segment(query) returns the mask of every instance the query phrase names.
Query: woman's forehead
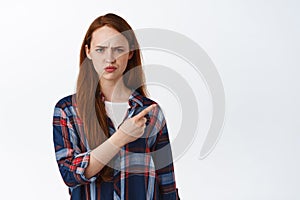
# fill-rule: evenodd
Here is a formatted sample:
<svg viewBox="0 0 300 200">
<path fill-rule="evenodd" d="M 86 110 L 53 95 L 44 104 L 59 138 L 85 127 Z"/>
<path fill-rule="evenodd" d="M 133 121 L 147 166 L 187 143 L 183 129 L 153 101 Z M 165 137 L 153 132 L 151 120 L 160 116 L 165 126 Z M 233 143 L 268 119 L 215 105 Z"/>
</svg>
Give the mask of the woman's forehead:
<svg viewBox="0 0 300 200">
<path fill-rule="evenodd" d="M 92 35 L 92 45 L 97 46 L 99 45 L 104 46 L 121 46 L 128 45 L 128 41 L 127 40 L 121 33 L 114 29 L 107 26 L 104 26 L 94 31 Z"/>
</svg>

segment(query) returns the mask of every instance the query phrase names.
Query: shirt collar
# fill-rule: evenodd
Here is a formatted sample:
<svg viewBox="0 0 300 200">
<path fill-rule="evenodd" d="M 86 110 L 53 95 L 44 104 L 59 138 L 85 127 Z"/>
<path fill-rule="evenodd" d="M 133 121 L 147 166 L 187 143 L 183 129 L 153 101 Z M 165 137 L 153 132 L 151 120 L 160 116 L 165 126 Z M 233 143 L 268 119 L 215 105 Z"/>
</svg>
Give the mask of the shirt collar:
<svg viewBox="0 0 300 200">
<path fill-rule="evenodd" d="M 138 105 L 141 107 L 143 107 L 143 97 L 140 93 L 135 90 L 134 90 L 130 96 L 129 99 L 129 103 L 130 107 L 136 107 Z"/>
</svg>

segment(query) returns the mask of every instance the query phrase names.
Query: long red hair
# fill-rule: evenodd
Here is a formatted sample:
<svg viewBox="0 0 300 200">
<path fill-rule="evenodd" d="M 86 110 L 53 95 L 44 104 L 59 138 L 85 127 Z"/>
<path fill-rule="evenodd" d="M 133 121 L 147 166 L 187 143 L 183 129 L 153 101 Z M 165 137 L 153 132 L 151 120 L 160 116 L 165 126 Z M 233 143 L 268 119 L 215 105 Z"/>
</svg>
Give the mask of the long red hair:
<svg viewBox="0 0 300 200">
<path fill-rule="evenodd" d="M 109 136 L 109 131 L 105 106 L 100 94 L 101 92 L 101 87 L 98 74 L 95 70 L 91 60 L 88 59 L 85 51 L 86 45 L 90 48 L 93 32 L 98 29 L 104 26 L 108 26 L 116 30 L 125 36 L 133 53 L 132 57 L 128 62 L 123 78 L 125 86 L 132 90 L 137 90 L 141 95 L 147 96 L 147 90 L 145 84 L 145 79 L 141 61 L 141 53 L 139 47 L 139 45 L 133 30 L 125 20 L 116 14 L 109 13 L 95 19 L 90 26 L 87 31 L 81 46 L 80 55 L 80 68 L 77 82 L 76 95 L 76 101 L 79 114 L 80 117 L 83 122 L 85 135 L 88 143 L 89 149 L 93 149 L 104 142 Z M 112 169 L 107 166 L 102 169 L 100 175 L 103 180 L 109 180 L 112 176 Z"/>
</svg>

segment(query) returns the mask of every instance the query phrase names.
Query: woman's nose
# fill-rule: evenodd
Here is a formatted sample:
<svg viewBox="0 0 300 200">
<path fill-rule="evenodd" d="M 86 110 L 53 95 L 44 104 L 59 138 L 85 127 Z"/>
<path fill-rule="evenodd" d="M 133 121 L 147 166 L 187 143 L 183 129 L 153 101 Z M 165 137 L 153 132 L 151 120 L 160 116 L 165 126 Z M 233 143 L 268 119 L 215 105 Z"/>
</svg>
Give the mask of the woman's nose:
<svg viewBox="0 0 300 200">
<path fill-rule="evenodd" d="M 108 63 L 112 63 L 115 62 L 116 59 L 114 55 L 113 54 L 112 50 L 108 50 L 106 53 L 105 57 L 105 61 Z"/>
</svg>

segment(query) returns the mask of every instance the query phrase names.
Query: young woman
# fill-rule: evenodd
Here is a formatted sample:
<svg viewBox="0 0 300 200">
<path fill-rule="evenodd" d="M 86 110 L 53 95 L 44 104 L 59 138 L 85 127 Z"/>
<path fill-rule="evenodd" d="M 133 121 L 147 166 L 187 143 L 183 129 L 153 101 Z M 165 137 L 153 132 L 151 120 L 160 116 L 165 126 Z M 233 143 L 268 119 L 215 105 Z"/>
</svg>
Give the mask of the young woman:
<svg viewBox="0 0 300 200">
<path fill-rule="evenodd" d="M 76 94 L 65 97 L 58 102 L 55 107 L 53 121 L 53 136 L 57 163 L 61 174 L 64 181 L 69 188 L 71 199 L 76 200 L 94 199 L 109 200 L 152 200 L 164 199 L 173 200 L 179 199 L 176 187 L 172 156 L 165 118 L 159 106 L 153 101 L 147 97 L 147 93 L 138 42 L 132 29 L 124 19 L 114 14 L 106 14 L 95 19 L 90 26 L 83 41 L 80 52 L 80 69 L 77 84 Z"/>
</svg>

